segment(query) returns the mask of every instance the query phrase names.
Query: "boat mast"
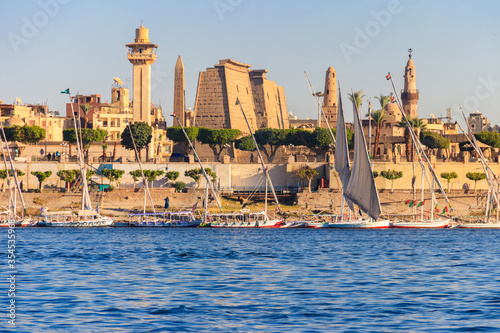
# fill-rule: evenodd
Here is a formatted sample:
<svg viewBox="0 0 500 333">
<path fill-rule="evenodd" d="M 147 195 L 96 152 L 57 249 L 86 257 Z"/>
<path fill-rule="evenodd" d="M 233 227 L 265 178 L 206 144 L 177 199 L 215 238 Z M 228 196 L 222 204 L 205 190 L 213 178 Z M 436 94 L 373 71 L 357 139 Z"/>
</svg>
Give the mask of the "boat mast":
<svg viewBox="0 0 500 333">
<path fill-rule="evenodd" d="M 130 123 L 127 119 L 126 121 L 127 125 L 128 126 L 130 135 L 133 143 L 136 159 L 138 161 L 145 190 L 144 203 L 143 208 L 143 212 L 146 213 L 146 194 L 149 196 L 150 202 L 152 206 L 153 212 L 155 214 L 155 210 L 153 201 L 149 190 L 148 183 L 144 174 L 143 170 L 142 165 L 133 136 L 131 128 Z"/>
<path fill-rule="evenodd" d="M 18 181 L 17 177 L 17 173 L 15 169 L 13 164 L 12 159 L 8 145 L 8 143 L 2 122 L 0 120 L 0 124 L 1 134 L 0 141 L 4 140 L 7 150 L 7 155 L 5 153 L 4 148 L 2 143 L 2 153 L 4 157 L 5 171 L 6 169 L 7 177 L 9 178 L 8 170 L 7 165 L 5 160 L 8 155 L 8 157 L 10 165 L 10 169 L 12 173 L 14 180 L 16 188 L 20 197 L 23 208 L 23 212 L 26 213 L 26 209 L 24 201 Z M 16 213 L 17 212 L 14 212 L 14 217 Z M 9 186 L 9 192 L 10 190 L 10 184 Z M 11 199 L 12 201 L 12 197 L 11 195 Z"/>
<path fill-rule="evenodd" d="M 280 212 L 282 212 L 282 210 L 276 195 L 273 184 L 270 177 L 268 173 L 268 170 L 265 164 L 257 144 L 256 140 L 249 123 L 244 110 L 238 98 L 237 99 L 235 104 L 240 106 L 240 108 L 243 114 L 245 120 L 248 127 L 258 154 L 259 159 L 261 163 L 263 170 L 264 173 L 266 177 L 266 187 L 268 181 L 271 186 L 271 190 L 273 194 L 275 201 Z M 267 216 L 267 211 L 266 214 Z"/>
<path fill-rule="evenodd" d="M 76 120 L 73 104 L 68 88 L 68 95 L 72 111 L 72 115 L 74 124 L 75 134 L 77 146 L 77 151 L 78 159 L 80 166 L 80 171 L 82 179 L 82 195 L 81 210 L 91 210 L 92 206 L 88 189 L 86 170 L 84 163 L 83 152 L 83 141 L 82 143 L 83 138 L 81 132 L 81 125 L 80 128 L 80 137 L 79 135 L 78 124 Z"/>
<path fill-rule="evenodd" d="M 181 128 L 181 129 L 185 136 L 190 146 L 193 151 L 196 158 L 199 164 L 204 177 L 209 187 L 215 198 L 221 212 L 223 211 L 222 208 L 221 204 L 217 195 L 210 180 L 209 179 L 207 174 L 206 173 L 200 158 L 198 156 L 194 147 L 181 122 L 175 113 L 171 116 L 176 118 Z M 208 195 L 207 197 L 207 202 L 208 200 Z"/>
</svg>

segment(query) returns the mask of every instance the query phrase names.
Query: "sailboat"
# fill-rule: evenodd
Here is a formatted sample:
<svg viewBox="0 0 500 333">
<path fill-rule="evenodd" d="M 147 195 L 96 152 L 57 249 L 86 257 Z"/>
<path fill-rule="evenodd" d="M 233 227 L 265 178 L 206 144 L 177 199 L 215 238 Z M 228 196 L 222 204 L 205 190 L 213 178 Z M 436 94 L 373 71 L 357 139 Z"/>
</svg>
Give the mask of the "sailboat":
<svg viewBox="0 0 500 333">
<path fill-rule="evenodd" d="M 353 229 L 385 229 L 390 227 L 390 221 L 384 219 L 377 221 L 381 213 L 380 201 L 374 180 L 365 140 L 355 99 L 353 99 L 354 131 L 354 158 L 352 168 L 349 174 L 349 152 L 348 148 L 340 88 L 339 89 L 339 110 L 337 116 L 337 131 L 335 168 L 338 173 L 342 183 L 342 212 L 339 220 L 338 216 L 336 221 L 327 224 L 330 228 Z M 358 206 L 360 211 L 365 212 L 369 218 L 365 218 L 361 217 L 357 219 L 350 218 L 346 221 L 343 211 L 345 199 L 351 211 L 354 211 L 354 205 Z"/>
<path fill-rule="evenodd" d="M 462 114 L 465 120 L 467 127 L 467 133 L 465 134 L 469 142 L 473 147 L 479 158 L 486 176 L 486 178 L 488 185 L 488 192 L 486 204 L 484 221 L 479 222 L 473 222 L 461 223 L 457 226 L 460 228 L 475 229 L 500 229 L 499 212 L 499 187 L 497 175 L 493 171 L 487 163 L 486 159 L 472 131 L 463 111 L 462 109 Z M 496 204 L 496 218 L 492 218 L 491 214 L 494 204 Z"/>
<path fill-rule="evenodd" d="M 87 169 L 84 160 L 83 154 L 81 132 L 79 133 L 79 128 L 81 131 L 81 126 L 78 125 L 73 108 L 73 103 L 70 95 L 69 88 L 67 90 L 61 93 L 67 93 L 70 99 L 77 146 L 77 153 L 80 170 L 80 176 L 82 180 L 82 191 L 81 208 L 77 211 L 67 210 L 69 211 L 59 211 L 49 212 L 46 207 L 42 207 L 39 222 L 38 221 L 39 226 L 54 227 L 108 227 L 113 225 L 113 219 L 110 217 L 100 215 L 97 209 L 93 209 L 89 193 L 87 179 Z"/>
<path fill-rule="evenodd" d="M 129 122 L 127 120 L 127 123 L 133 144 L 135 153 L 140 169 L 144 187 L 144 198 L 143 213 L 129 213 L 129 225 L 135 227 L 195 227 L 199 226 L 202 220 L 194 216 L 195 205 L 191 211 L 169 212 L 156 212 L 149 188 L 147 179 L 145 177 L 141 162 Z M 148 196 L 150 201 L 153 212 L 146 212 L 146 196 Z"/>
<path fill-rule="evenodd" d="M 266 182 L 265 201 L 265 206 L 263 211 L 253 212 L 247 209 L 243 209 L 239 212 L 235 213 L 221 214 L 207 214 L 207 218 L 212 227 L 247 227 L 270 228 L 280 228 L 288 225 L 281 219 L 271 219 L 267 213 L 267 206 L 268 186 L 270 188 L 277 206 L 277 210 L 281 211 L 281 207 L 278 201 L 272 182 L 270 178 L 268 169 L 264 162 L 259 148 L 254 135 L 243 108 L 238 98 L 237 99 L 235 105 L 239 105 L 253 140 L 262 168 Z"/>
<path fill-rule="evenodd" d="M 36 221 L 34 221 L 30 218 L 25 216 L 21 217 L 17 215 L 17 197 L 19 196 L 24 213 L 26 210 L 24 201 L 17 177 L 17 172 L 14 167 L 3 125 L 0 120 L 0 141 L 1 149 L 5 170 L 7 174 L 7 182 L 9 190 L 9 196 L 8 207 L 3 207 L 6 209 L 0 212 L 0 227 L 21 227 L 36 226 Z M 11 176 L 14 181 L 13 184 L 15 188 L 14 190 L 11 183 Z M 6 164 L 8 159 L 10 167 Z"/>
<path fill-rule="evenodd" d="M 394 83 L 390 72 L 386 77 L 386 79 L 391 81 L 395 94 L 398 107 L 409 131 L 412 139 L 414 149 L 417 155 L 418 161 L 422 171 L 422 195 L 421 199 L 424 203 L 424 176 L 430 189 L 431 197 L 430 219 L 424 218 L 423 205 L 421 207 L 420 219 L 409 221 L 391 221 L 391 228 L 448 228 L 452 224 L 450 219 L 434 219 L 434 214 L 435 204 L 437 201 L 434 191 L 434 185 L 437 185 L 451 211 L 453 210 L 451 204 L 427 155 L 425 152 L 421 143 L 414 131 L 404 112 Z M 432 177 L 432 181 L 429 179 L 429 172 Z M 447 206 L 445 209 L 448 210 Z"/>
</svg>

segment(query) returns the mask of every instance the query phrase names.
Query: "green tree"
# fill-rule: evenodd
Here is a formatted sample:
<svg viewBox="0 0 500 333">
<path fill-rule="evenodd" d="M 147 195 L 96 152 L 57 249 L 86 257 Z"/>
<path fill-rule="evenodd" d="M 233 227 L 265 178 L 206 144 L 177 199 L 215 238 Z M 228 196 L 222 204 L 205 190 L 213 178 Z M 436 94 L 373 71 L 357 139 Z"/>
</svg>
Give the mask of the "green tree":
<svg viewBox="0 0 500 333">
<path fill-rule="evenodd" d="M 309 192 L 313 192 L 311 190 L 311 183 L 313 178 L 318 175 L 318 172 L 314 169 L 306 168 L 299 170 L 299 177 L 302 179 L 307 179 L 308 181 L 308 186 Z"/>
<path fill-rule="evenodd" d="M 46 172 L 38 171 L 34 171 L 30 173 L 33 175 L 38 179 L 39 183 L 39 192 L 42 192 L 43 188 L 42 183 L 43 185 L 43 181 L 50 177 L 52 175 L 52 171 L 44 171 Z"/>
<path fill-rule="evenodd" d="M 235 141 L 235 148 L 244 151 L 255 151 L 256 149 L 253 139 L 251 135 L 249 135 L 244 137 L 243 137 Z"/>
<path fill-rule="evenodd" d="M 291 131 L 288 129 L 282 129 L 264 128 L 256 131 L 254 135 L 257 143 L 262 151 L 266 156 L 269 162 L 272 163 L 276 154 L 277 150 L 282 146 L 288 144 L 288 133 Z"/>
<path fill-rule="evenodd" d="M 27 125 L 21 126 L 16 125 L 14 126 L 4 127 L 7 141 L 12 142 L 17 141 L 26 144 L 35 144 L 39 142 L 44 139 L 46 134 L 45 129 L 40 128 L 40 127 L 35 125 L 31 126 Z M 23 149 L 19 149 L 19 155 L 21 155 Z"/>
<path fill-rule="evenodd" d="M 107 156 L 106 155 L 106 150 L 108 147 L 107 143 L 104 140 L 101 145 L 103 150 L 103 157 L 102 155 L 103 159 L 102 157 L 103 162 L 105 161 Z"/>
<path fill-rule="evenodd" d="M 162 170 L 144 170 L 143 172 L 148 182 L 149 181 L 151 184 L 151 188 L 153 188 L 153 183 L 156 179 L 164 174 L 164 171 Z"/>
<path fill-rule="evenodd" d="M 93 108 L 94 107 L 88 104 L 83 104 L 79 106 L 84 115 L 85 125 L 85 129 L 87 129 L 88 118 L 88 114 Z"/>
<path fill-rule="evenodd" d="M 182 192 L 185 187 L 186 189 L 186 183 L 182 182 L 183 181 L 179 181 L 175 183 L 174 186 L 177 192 Z"/>
<path fill-rule="evenodd" d="M 166 178 L 172 182 L 173 182 L 179 178 L 180 174 L 178 171 L 168 171 L 170 172 L 166 172 L 165 177 Z"/>
<path fill-rule="evenodd" d="M 474 181 L 474 192 L 476 192 L 477 181 L 479 181 L 485 179 L 486 177 L 485 173 L 481 173 L 477 172 L 473 173 L 474 172 L 468 172 L 466 175 L 467 178 L 473 181 Z"/>
<path fill-rule="evenodd" d="M 107 131 L 100 129 L 81 129 L 81 142 L 84 155 L 85 153 L 85 158 L 88 158 L 88 151 L 90 147 L 93 142 L 103 142 L 108 134 Z M 71 144 L 75 144 L 77 142 L 74 128 L 68 129 L 63 129 L 63 140 Z M 70 151 L 70 157 L 71 155 L 71 149 Z"/>
<path fill-rule="evenodd" d="M 452 179 L 454 179 L 458 178 L 458 176 L 456 172 L 445 172 L 440 174 L 440 177 L 447 180 L 448 188 L 448 193 L 450 190 L 450 183 Z"/>
<path fill-rule="evenodd" d="M 363 93 L 363 90 L 360 90 L 351 94 L 352 93 L 348 93 L 348 97 L 351 102 L 355 101 L 358 109 L 359 112 L 362 104 L 362 101 L 365 96 Z"/>
<path fill-rule="evenodd" d="M 208 177 L 210 177 L 211 182 L 214 183 L 215 183 L 215 182 L 217 178 L 217 176 L 215 172 L 210 168 L 205 168 L 205 171 Z"/>
<path fill-rule="evenodd" d="M 55 174 L 63 181 L 65 181 L 65 192 L 67 192 L 69 188 L 73 182 L 75 181 L 76 177 L 79 172 L 79 170 L 78 170 L 72 169 L 74 170 L 60 170 Z"/>
<path fill-rule="evenodd" d="M 121 135 L 121 144 L 125 149 L 130 150 L 134 150 L 134 141 L 138 152 L 139 160 L 141 157 L 141 153 L 142 149 L 147 148 L 151 141 L 152 137 L 152 127 L 145 122 L 136 122 L 129 125 L 132 132 L 132 136 L 128 126 L 127 125 Z"/>
<path fill-rule="evenodd" d="M 123 175 L 125 171 L 124 170 L 114 169 L 103 169 L 102 171 L 102 175 L 108 179 L 110 183 L 110 187 L 114 181 L 115 182 L 118 188 L 119 185 L 119 183 L 118 181 Z"/>
<path fill-rule="evenodd" d="M 166 134 L 169 139 L 174 142 L 179 143 L 183 143 L 185 151 L 189 154 L 193 153 L 186 137 L 182 131 L 181 127 L 177 126 L 172 127 L 168 128 Z M 190 140 L 193 144 L 199 133 L 199 128 L 195 127 L 186 127 L 185 131 Z"/>
<path fill-rule="evenodd" d="M 380 174 L 376 171 L 374 171 L 372 172 L 374 179 L 378 177 L 379 175 Z"/>
<path fill-rule="evenodd" d="M 197 139 L 203 144 L 207 144 L 213 151 L 217 161 L 218 161 L 223 150 L 229 146 L 229 144 L 235 141 L 237 137 L 241 135 L 241 131 L 237 129 L 217 129 L 199 128 Z"/>
<path fill-rule="evenodd" d="M 2 192 L 4 192 L 5 188 L 5 182 L 8 177 L 7 175 L 9 175 L 9 177 L 12 177 L 13 175 L 12 171 L 9 169 L 8 168 L 8 172 L 4 169 L 2 170 L 0 170 L 0 179 L 4 180 L 3 181 L 2 188 Z M 16 173 L 18 177 L 21 177 L 25 175 L 25 174 L 23 171 L 16 169 Z"/>
<path fill-rule="evenodd" d="M 381 172 L 381 176 L 386 179 L 391 180 L 391 193 L 393 192 L 394 186 L 394 180 L 401 178 L 403 176 L 403 172 L 401 171 L 392 170 L 388 169 L 390 170 L 385 170 Z"/>
<path fill-rule="evenodd" d="M 199 189 L 200 185 L 200 180 L 202 173 L 200 168 L 195 169 L 185 170 L 184 175 L 191 178 L 195 181 L 197 185 L 197 189 Z"/>
<path fill-rule="evenodd" d="M 480 133 L 474 134 L 475 138 L 479 141 L 483 143 L 496 148 L 500 147 L 500 133 L 492 132 L 482 132 Z"/>
<path fill-rule="evenodd" d="M 132 176 L 133 180 L 133 186 L 135 189 L 136 182 L 140 180 L 139 179 L 141 176 L 141 170 L 139 169 L 131 171 L 128 173 Z"/>
<path fill-rule="evenodd" d="M 434 132 L 426 131 L 422 131 L 420 134 L 420 139 L 422 144 L 426 145 L 429 149 L 438 149 L 440 148 L 445 149 L 449 149 L 450 147 L 450 140 L 445 138 Z"/>
</svg>

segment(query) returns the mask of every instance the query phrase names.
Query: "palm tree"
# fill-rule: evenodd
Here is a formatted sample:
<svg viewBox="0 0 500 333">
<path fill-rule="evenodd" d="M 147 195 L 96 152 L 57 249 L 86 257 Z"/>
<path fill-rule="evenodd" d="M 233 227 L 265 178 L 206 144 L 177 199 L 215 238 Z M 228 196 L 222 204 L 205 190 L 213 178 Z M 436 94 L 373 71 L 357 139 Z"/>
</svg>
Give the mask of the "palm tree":
<svg viewBox="0 0 500 333">
<path fill-rule="evenodd" d="M 362 104 L 362 100 L 365 96 L 362 90 L 359 91 L 351 93 L 353 94 L 348 94 L 348 97 L 351 102 L 355 101 L 358 109 L 358 112 Z"/>
<path fill-rule="evenodd" d="M 376 127 L 375 140 L 373 154 L 373 158 L 375 159 L 377 152 L 380 139 L 381 132 L 383 123 L 385 122 L 388 117 L 383 109 L 382 108 L 381 110 L 373 111 L 371 115 L 372 120 L 375 122 Z"/>
<path fill-rule="evenodd" d="M 407 161 L 412 161 L 413 149 L 411 136 L 408 128 L 404 119 L 402 119 L 394 125 L 399 128 L 404 128 L 405 130 L 404 134 L 406 150 L 406 157 Z M 408 119 L 408 120 L 411 126 L 412 122 L 411 119 Z"/>
<path fill-rule="evenodd" d="M 391 96 L 387 96 L 380 94 L 380 97 L 376 96 L 380 103 L 382 109 L 371 112 L 371 117 L 374 122 L 376 126 L 375 141 L 373 153 L 373 158 L 375 158 L 377 153 L 382 127 L 383 124 L 388 117 L 385 113 L 385 107 L 391 100 Z"/>
<path fill-rule="evenodd" d="M 82 104 L 84 105 L 80 105 L 80 107 L 83 113 L 84 113 L 85 119 L 85 130 L 87 127 L 88 118 L 87 116 L 90 111 L 93 107 L 91 105 L 87 104 Z"/>
<path fill-rule="evenodd" d="M 407 161 L 412 161 L 413 153 L 413 148 L 411 136 L 409 131 L 403 118 L 395 125 L 400 128 L 405 128 L 405 135 L 406 153 Z M 413 130 L 418 139 L 418 137 L 421 131 L 427 128 L 427 124 L 423 122 L 423 119 L 417 117 L 415 118 L 409 118 L 408 116 L 408 121 L 412 127 Z"/>
</svg>

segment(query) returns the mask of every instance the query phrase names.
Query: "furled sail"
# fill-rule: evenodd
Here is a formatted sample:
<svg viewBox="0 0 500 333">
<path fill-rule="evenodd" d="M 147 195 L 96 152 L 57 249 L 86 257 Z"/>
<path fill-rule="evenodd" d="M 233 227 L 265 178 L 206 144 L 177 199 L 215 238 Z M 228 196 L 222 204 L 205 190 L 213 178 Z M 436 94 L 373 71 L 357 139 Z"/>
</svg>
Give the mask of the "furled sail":
<svg viewBox="0 0 500 333">
<path fill-rule="evenodd" d="M 369 216 L 376 220 L 381 213 L 381 210 L 379 198 L 372 172 L 367 150 L 364 136 L 355 100 L 353 98 L 354 128 L 354 157 L 351 175 L 350 174 L 349 182 L 344 192 L 345 197 L 352 201 L 354 203 Z"/>
<path fill-rule="evenodd" d="M 347 186 L 349 182 L 349 170 L 350 166 L 349 159 L 349 154 L 344 115 L 342 105 L 341 93 L 339 87 L 339 106 L 337 116 L 336 140 L 335 157 L 335 169 L 339 175 L 344 191 Z M 354 210 L 353 204 L 350 200 L 346 200 L 350 209 Z"/>
</svg>

